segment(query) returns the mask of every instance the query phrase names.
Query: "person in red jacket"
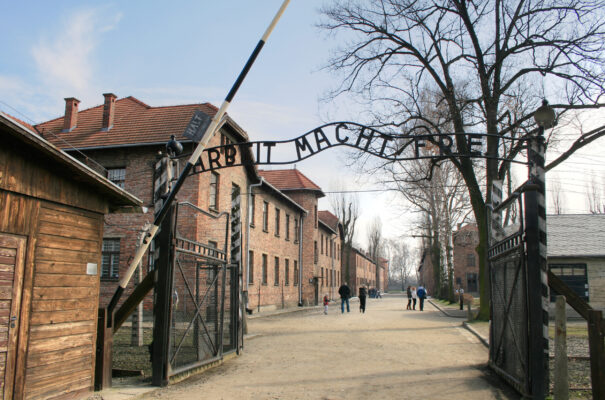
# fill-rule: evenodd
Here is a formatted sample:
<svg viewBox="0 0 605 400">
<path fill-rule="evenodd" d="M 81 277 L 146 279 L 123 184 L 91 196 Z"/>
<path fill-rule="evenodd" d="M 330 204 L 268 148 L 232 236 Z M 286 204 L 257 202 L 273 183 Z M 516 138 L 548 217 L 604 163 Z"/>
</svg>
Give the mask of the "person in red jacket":
<svg viewBox="0 0 605 400">
<path fill-rule="evenodd" d="M 323 299 L 324 310 L 324 314 L 326 315 L 328 314 L 328 310 L 329 300 L 328 295 L 326 294 Z"/>
</svg>

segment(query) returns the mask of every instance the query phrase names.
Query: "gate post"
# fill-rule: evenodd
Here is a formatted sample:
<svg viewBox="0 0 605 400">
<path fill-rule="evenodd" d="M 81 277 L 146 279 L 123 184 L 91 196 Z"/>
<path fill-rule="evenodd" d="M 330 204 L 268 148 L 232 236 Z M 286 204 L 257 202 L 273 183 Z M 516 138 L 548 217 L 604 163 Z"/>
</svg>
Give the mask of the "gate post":
<svg viewBox="0 0 605 400">
<path fill-rule="evenodd" d="M 161 231 L 158 235 L 158 241 L 160 245 L 158 249 L 159 255 L 156 268 L 158 269 L 156 276 L 154 299 L 154 315 L 152 353 L 152 384 L 155 386 L 166 386 L 168 383 L 168 375 L 170 362 L 169 358 L 171 321 L 174 260 L 174 251 L 172 243 L 174 235 L 176 212 L 174 202 L 170 208 L 161 226 Z"/>
<path fill-rule="evenodd" d="M 528 359 L 529 373 L 529 385 L 533 398 L 544 399 L 549 390 L 548 357 L 548 306 L 549 296 L 547 276 L 545 185 L 544 155 L 545 147 L 542 127 L 538 136 L 530 140 L 528 152 L 529 164 L 529 181 L 535 186 L 525 193 L 525 204 L 526 212 L 525 217 L 527 253 L 527 280 L 529 343 L 529 355 Z"/>
</svg>

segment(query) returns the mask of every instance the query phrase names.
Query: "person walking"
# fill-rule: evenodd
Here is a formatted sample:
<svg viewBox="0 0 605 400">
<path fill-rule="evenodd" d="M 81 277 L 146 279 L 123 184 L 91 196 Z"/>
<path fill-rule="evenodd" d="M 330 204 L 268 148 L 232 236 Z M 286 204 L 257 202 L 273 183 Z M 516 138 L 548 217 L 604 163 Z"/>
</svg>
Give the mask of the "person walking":
<svg viewBox="0 0 605 400">
<path fill-rule="evenodd" d="M 365 287 L 363 286 L 362 285 L 359 289 L 360 310 L 360 312 L 365 313 L 366 303 L 367 291 Z"/>
<path fill-rule="evenodd" d="M 417 296 L 417 294 L 416 287 L 412 287 L 411 292 L 413 304 L 413 310 L 416 310 Z"/>
<path fill-rule="evenodd" d="M 346 303 L 347 312 L 350 312 L 350 308 L 349 299 L 351 295 L 351 291 L 349 287 L 345 281 L 339 288 L 338 292 L 341 298 L 341 313 L 344 313 L 345 303 Z"/>
<path fill-rule="evenodd" d="M 411 288 L 409 285 L 407 288 L 407 295 L 408 301 L 407 305 L 406 310 L 411 310 L 412 297 Z"/>
<path fill-rule="evenodd" d="M 420 311 L 423 311 L 424 303 L 424 299 L 425 299 L 427 294 L 426 291 L 422 285 L 420 286 L 419 286 L 417 291 L 417 295 L 419 299 L 419 305 Z"/>
<path fill-rule="evenodd" d="M 327 315 L 328 313 L 329 299 L 327 294 L 326 294 L 323 299 L 324 310 L 324 314 Z"/>
</svg>

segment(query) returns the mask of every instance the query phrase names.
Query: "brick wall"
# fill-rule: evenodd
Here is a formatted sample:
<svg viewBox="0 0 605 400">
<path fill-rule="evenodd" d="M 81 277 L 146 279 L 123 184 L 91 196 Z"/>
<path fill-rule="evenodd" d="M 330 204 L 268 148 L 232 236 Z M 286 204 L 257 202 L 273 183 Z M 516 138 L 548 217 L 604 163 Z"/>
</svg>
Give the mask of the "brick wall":
<svg viewBox="0 0 605 400">
<path fill-rule="evenodd" d="M 317 202 L 318 198 L 316 192 L 310 191 L 286 191 L 285 193 L 305 209 L 308 213 L 303 220 L 303 230 L 302 239 L 303 243 L 302 262 L 302 267 L 303 275 L 302 279 L 303 305 L 314 305 L 319 299 L 319 293 L 316 293 L 316 285 L 319 285 L 318 278 L 320 277 L 320 269 L 319 265 L 315 263 L 314 254 L 314 243 L 317 242 L 318 247 L 320 238 L 314 212 L 317 206 Z M 320 286 L 317 286 L 318 291 Z"/>
<path fill-rule="evenodd" d="M 319 269 L 319 294 L 322 299 L 324 295 L 328 295 L 330 299 L 335 299 L 339 297 L 337 291 L 340 285 L 338 281 L 339 277 L 338 272 L 341 270 L 339 256 L 336 250 L 340 245 L 340 237 L 320 223 L 319 226 L 319 252 L 317 265 Z"/>
<path fill-rule="evenodd" d="M 478 231 L 476 225 L 466 225 L 454 233 L 454 247 L 453 251 L 454 259 L 454 285 L 456 289 L 462 287 L 466 293 L 474 294 L 478 295 L 478 289 L 479 259 L 475 249 L 479 242 Z M 473 285 L 473 273 L 476 278 L 476 285 Z M 476 287 L 471 287 L 469 291 L 469 284 Z"/>
<path fill-rule="evenodd" d="M 299 269 L 299 242 L 295 241 L 294 218 L 300 220 L 301 211 L 279 195 L 275 195 L 260 187 L 254 187 L 254 223 L 250 225 L 249 240 L 249 249 L 253 254 L 252 265 L 248 289 L 249 307 L 255 309 L 270 306 L 278 307 L 285 306 L 294 306 L 298 304 L 298 278 L 294 276 L 295 265 Z M 266 201 L 268 207 L 267 230 L 263 230 L 263 206 Z M 263 255 L 266 259 L 266 283 L 263 283 Z M 279 208 L 279 233 L 276 229 L 276 212 Z M 278 276 L 277 285 L 275 270 L 276 256 L 278 260 Z M 290 219 L 289 233 L 286 230 L 286 225 L 287 215 Z M 288 278 L 286 283 L 286 264 L 289 270 Z"/>
<path fill-rule="evenodd" d="M 354 295 L 358 294 L 359 287 L 364 286 L 369 289 L 372 288 L 376 288 L 376 265 L 367 256 L 356 249 L 352 249 L 349 253 L 350 269 L 350 278 L 348 285 L 351 289 Z"/>
</svg>

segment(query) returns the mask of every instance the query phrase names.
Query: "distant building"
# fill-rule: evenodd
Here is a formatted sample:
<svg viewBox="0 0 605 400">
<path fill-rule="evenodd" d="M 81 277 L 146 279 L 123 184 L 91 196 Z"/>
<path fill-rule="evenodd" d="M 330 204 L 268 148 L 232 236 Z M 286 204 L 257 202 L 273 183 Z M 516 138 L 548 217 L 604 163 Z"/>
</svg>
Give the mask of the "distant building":
<svg viewBox="0 0 605 400">
<path fill-rule="evenodd" d="M 594 309 L 605 310 L 605 215 L 599 214 L 570 214 L 566 215 L 547 215 L 548 266 L 551 271 L 565 282 L 574 292 L 587 301 Z M 553 295 L 550 300 L 555 300 Z"/>
<path fill-rule="evenodd" d="M 349 255 L 349 268 L 350 280 L 348 284 L 352 291 L 353 295 L 357 295 L 359 287 L 364 286 L 369 289 L 376 288 L 376 265 L 367 253 L 359 249 L 352 247 L 348 253 Z"/>
<path fill-rule="evenodd" d="M 478 297 L 479 293 L 479 258 L 476 249 L 479 243 L 478 229 L 476 224 L 468 224 L 461 227 L 453 233 L 453 242 L 454 246 L 453 250 L 454 268 L 454 289 L 462 288 L 467 293 Z"/>
</svg>

